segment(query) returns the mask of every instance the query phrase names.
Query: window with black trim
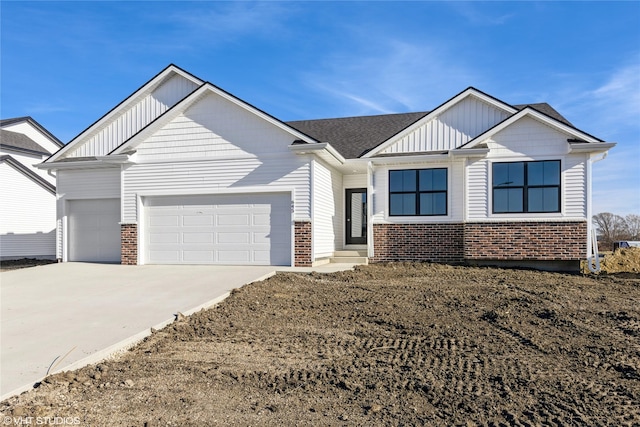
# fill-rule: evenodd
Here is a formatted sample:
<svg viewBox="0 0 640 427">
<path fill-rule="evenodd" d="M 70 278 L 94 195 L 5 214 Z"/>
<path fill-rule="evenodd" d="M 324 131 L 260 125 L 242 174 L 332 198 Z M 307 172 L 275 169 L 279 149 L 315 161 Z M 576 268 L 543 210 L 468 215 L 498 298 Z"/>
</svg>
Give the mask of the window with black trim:
<svg viewBox="0 0 640 427">
<path fill-rule="evenodd" d="M 447 215 L 447 168 L 437 168 L 433 169 L 389 170 L 389 216 L 426 216 Z"/>
<path fill-rule="evenodd" d="M 493 189 L 493 213 L 531 213 L 560 212 L 560 160 L 551 160 L 549 161 L 513 162 L 503 163 L 493 163 L 492 169 Z"/>
</svg>

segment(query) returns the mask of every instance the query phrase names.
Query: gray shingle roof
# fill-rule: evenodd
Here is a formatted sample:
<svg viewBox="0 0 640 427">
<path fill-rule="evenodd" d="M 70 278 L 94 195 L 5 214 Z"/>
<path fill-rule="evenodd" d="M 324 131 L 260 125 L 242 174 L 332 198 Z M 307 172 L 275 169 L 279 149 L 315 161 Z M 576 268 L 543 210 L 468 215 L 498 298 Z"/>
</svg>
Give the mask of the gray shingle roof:
<svg viewBox="0 0 640 427">
<path fill-rule="evenodd" d="M 322 142 L 328 142 L 341 154 L 346 158 L 356 158 L 361 156 L 426 115 L 426 111 L 416 113 L 408 113 L 328 119 L 308 120 L 287 122 L 288 125 Z"/>
<path fill-rule="evenodd" d="M 0 129 L 0 146 L 8 148 L 15 148 L 21 151 L 28 151 L 36 153 L 40 153 L 49 155 L 49 152 L 30 138 L 23 134 L 2 129 Z"/>
<path fill-rule="evenodd" d="M 571 123 L 563 116 L 557 111 L 547 103 L 535 103 L 533 104 L 525 104 L 513 105 L 514 108 L 521 110 L 528 106 L 533 108 L 538 111 L 567 125 L 574 127 L 572 123 Z"/>
<path fill-rule="evenodd" d="M 5 119 L 0 120 L 0 126 L 7 126 L 11 124 L 23 122 L 29 122 L 33 126 L 40 130 L 44 134 L 48 136 L 54 143 L 60 147 L 64 146 L 64 143 L 46 129 L 30 116 L 21 117 Z"/>
<path fill-rule="evenodd" d="M 416 112 L 414 113 L 405 113 L 369 116 L 308 120 L 285 122 L 290 126 L 321 142 L 329 142 L 344 158 L 358 158 L 425 116 L 430 112 Z M 529 106 L 544 114 L 572 127 L 574 126 L 547 103 L 528 104 L 514 105 L 513 107 L 519 110 Z"/>
</svg>

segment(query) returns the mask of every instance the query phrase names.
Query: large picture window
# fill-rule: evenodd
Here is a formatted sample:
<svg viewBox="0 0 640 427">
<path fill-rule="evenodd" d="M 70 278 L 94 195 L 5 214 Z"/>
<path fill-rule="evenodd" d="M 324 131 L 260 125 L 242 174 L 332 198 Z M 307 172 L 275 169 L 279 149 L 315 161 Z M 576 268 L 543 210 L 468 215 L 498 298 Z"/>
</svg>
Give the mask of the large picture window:
<svg viewBox="0 0 640 427">
<path fill-rule="evenodd" d="M 529 213 L 560 212 L 560 160 L 554 160 L 550 161 L 513 162 L 507 163 L 493 163 L 493 213 Z"/>
<path fill-rule="evenodd" d="M 389 171 L 389 208 L 390 216 L 424 216 L 447 215 L 447 168 L 438 168 L 436 169 L 425 169 L 395 170 Z"/>
</svg>

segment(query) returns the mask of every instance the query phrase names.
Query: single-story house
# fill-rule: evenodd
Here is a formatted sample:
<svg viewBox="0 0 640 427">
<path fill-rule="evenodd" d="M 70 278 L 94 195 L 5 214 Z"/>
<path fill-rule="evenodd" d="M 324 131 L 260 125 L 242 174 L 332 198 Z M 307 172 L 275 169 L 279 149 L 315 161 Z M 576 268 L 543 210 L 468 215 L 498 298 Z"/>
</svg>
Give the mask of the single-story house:
<svg viewBox="0 0 640 427">
<path fill-rule="evenodd" d="M 42 162 L 54 152 L 59 150 L 64 144 L 31 117 L 20 117 L 0 120 L 0 260 L 7 260 L 23 258 L 56 259 L 56 201 L 55 178 L 44 170 L 37 169 L 33 166 Z"/>
<path fill-rule="evenodd" d="M 401 260 L 511 265 L 574 269 L 591 254 L 591 208 L 592 164 L 615 146 L 576 128 L 548 104 L 511 105 L 470 86 L 431 111 L 360 117 L 285 122 L 172 64 L 99 119 L 39 166 L 57 175 L 58 257 L 65 261 L 119 262 L 126 264 L 246 264 L 312 266 L 343 255 L 358 255 L 372 262 Z"/>
</svg>

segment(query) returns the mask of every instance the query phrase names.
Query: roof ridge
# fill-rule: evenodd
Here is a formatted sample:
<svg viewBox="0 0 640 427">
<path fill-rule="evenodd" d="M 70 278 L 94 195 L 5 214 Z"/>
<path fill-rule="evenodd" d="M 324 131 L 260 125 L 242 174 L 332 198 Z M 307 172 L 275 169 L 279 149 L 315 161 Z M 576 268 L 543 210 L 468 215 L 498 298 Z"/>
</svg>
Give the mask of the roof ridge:
<svg viewBox="0 0 640 427">
<path fill-rule="evenodd" d="M 284 123 L 307 122 L 313 121 L 330 120 L 339 120 L 354 119 L 367 118 L 382 117 L 395 116 L 406 115 L 423 114 L 425 115 L 430 113 L 430 111 L 415 111 L 411 112 L 393 113 L 379 114 L 375 114 L 354 116 L 336 117 L 324 118 L 312 119 L 290 120 L 284 122 Z"/>
</svg>

